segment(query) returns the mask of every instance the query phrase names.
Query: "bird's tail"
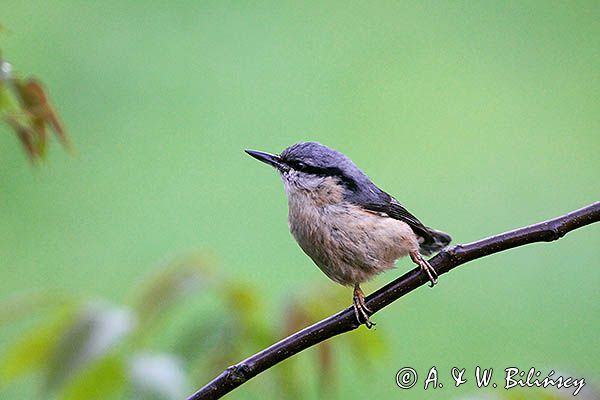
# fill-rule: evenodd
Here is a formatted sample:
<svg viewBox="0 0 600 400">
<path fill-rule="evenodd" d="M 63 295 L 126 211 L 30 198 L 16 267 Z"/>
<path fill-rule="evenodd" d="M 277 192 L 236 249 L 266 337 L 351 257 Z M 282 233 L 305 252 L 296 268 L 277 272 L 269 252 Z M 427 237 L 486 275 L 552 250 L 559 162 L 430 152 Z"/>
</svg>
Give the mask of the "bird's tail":
<svg viewBox="0 0 600 400">
<path fill-rule="evenodd" d="M 451 236 L 441 231 L 438 231 L 431 228 L 427 228 L 427 235 L 423 236 L 423 241 L 420 245 L 419 250 L 422 255 L 428 256 L 440 250 L 451 242 L 452 239 Z"/>
</svg>

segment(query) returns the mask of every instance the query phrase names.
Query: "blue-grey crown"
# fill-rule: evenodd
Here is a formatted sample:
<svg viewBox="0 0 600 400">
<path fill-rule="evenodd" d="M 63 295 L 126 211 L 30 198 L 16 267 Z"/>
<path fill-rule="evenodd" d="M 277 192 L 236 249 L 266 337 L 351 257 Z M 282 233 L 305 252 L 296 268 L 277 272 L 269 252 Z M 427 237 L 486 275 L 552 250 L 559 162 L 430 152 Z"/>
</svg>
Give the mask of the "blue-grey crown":
<svg viewBox="0 0 600 400">
<path fill-rule="evenodd" d="M 300 142 L 285 149 L 280 156 L 282 161 L 290 167 L 300 171 L 320 175 L 337 177 L 351 188 L 356 187 L 356 185 L 371 183 L 368 177 L 346 156 L 338 151 L 316 142 Z"/>
<path fill-rule="evenodd" d="M 313 167 L 326 168 L 335 167 L 349 171 L 358 169 L 350 159 L 340 152 L 317 142 L 299 142 L 285 149 L 280 156 L 283 161 L 289 163 L 300 162 Z"/>
</svg>

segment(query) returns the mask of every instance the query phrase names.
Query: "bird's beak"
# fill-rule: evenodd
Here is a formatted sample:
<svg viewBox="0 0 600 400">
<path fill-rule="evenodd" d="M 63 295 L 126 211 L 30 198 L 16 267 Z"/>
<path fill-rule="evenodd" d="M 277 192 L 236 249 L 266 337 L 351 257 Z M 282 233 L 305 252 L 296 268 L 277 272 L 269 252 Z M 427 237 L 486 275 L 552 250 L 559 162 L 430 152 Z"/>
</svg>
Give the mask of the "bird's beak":
<svg viewBox="0 0 600 400">
<path fill-rule="evenodd" d="M 282 163 L 281 158 L 277 155 L 275 155 L 264 152 L 252 150 L 245 150 L 245 152 L 256 159 L 274 167 L 279 170 L 285 169 L 285 164 Z"/>
</svg>

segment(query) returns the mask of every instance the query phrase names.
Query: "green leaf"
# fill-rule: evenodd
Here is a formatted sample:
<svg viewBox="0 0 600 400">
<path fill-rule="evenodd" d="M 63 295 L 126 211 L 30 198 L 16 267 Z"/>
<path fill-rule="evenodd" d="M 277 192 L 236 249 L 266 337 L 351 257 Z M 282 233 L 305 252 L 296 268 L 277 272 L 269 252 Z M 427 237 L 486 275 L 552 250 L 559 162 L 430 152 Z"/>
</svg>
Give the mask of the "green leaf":
<svg viewBox="0 0 600 400">
<path fill-rule="evenodd" d="M 135 323 L 134 315 L 128 309 L 93 305 L 85 308 L 81 311 L 73 324 L 58 338 L 47 366 L 45 385 L 46 390 L 57 389 L 64 385 L 81 371 L 84 370 L 96 360 L 101 358 L 107 354 L 117 345 L 134 329 Z"/>
<path fill-rule="evenodd" d="M 60 398 L 63 400 L 86 400 L 105 399 L 110 395 L 119 391 L 123 390 L 126 382 L 126 369 L 123 360 L 114 354 L 103 358 L 93 363 L 87 368 L 76 376 L 61 392 Z"/>
<path fill-rule="evenodd" d="M 177 260 L 167 265 L 140 286 L 135 294 L 134 308 L 139 316 L 141 325 L 156 321 L 159 317 L 163 315 L 178 301 L 190 294 L 196 293 L 195 289 L 205 282 L 207 275 L 207 270 L 205 266 L 205 261 L 201 258 L 196 256 Z"/>
<path fill-rule="evenodd" d="M 17 106 L 13 97 L 9 92 L 9 86 L 12 79 L 12 68 L 11 64 L 4 60 L 0 56 L 0 113 L 17 110 Z"/>
<path fill-rule="evenodd" d="M 5 113 L 10 111 L 14 111 L 16 108 L 14 102 L 11 97 L 7 87 L 4 82 L 0 81 L 0 113 Z"/>
<path fill-rule="evenodd" d="M 28 332 L 24 334 L 13 343 L 8 345 L 8 349 L 5 356 L 0 362 L 0 384 L 5 385 L 10 383 L 15 379 L 22 375 L 44 367 L 51 357 L 57 339 L 73 319 L 72 313 L 62 312 L 60 316 L 52 318 L 49 322 L 36 326 Z"/>
<path fill-rule="evenodd" d="M 386 345 L 383 335 L 379 334 L 375 331 L 364 329 L 359 329 L 344 337 L 350 342 L 349 347 L 352 351 L 360 364 L 376 360 L 385 353 Z"/>
<path fill-rule="evenodd" d="M 0 327 L 19 319 L 26 317 L 30 317 L 34 314 L 41 312 L 47 313 L 60 312 L 64 312 L 71 309 L 74 305 L 74 300 L 63 294 L 51 291 L 45 291 L 43 292 L 33 292 L 22 293 L 10 296 L 0 301 Z"/>
</svg>

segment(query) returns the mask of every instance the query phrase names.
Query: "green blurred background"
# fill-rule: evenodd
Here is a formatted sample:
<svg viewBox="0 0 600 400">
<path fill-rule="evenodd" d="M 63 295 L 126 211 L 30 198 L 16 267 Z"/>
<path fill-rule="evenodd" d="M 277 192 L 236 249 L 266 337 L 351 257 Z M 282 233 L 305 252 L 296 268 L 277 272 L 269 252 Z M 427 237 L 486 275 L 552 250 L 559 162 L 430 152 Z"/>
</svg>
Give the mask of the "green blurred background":
<svg viewBox="0 0 600 400">
<path fill-rule="evenodd" d="M 78 151 L 72 158 L 53 143 L 47 163 L 32 169 L 11 130 L 0 126 L 0 296 L 53 289 L 78 296 L 124 302 L 131 287 L 165 259 L 195 252 L 208 254 L 215 272 L 224 279 L 249 281 L 262 296 L 269 324 L 277 324 L 287 298 L 336 289 L 300 250 L 287 230 L 285 196 L 277 174 L 242 153 L 247 148 L 276 152 L 297 141 L 316 140 L 346 153 L 380 186 L 398 198 L 426 224 L 451 233 L 455 243 L 462 243 L 559 215 L 598 200 L 600 183 L 600 3 L 596 1 L 564 2 L 296 2 L 187 1 L 160 2 L 3 1 L 0 43 L 5 58 L 22 74 L 38 76 L 44 81 Z M 600 225 L 573 232 L 556 243 L 531 245 L 476 261 L 445 276 L 434 290 L 421 289 L 375 315 L 378 329 L 368 334 L 385 339 L 385 350 L 367 364 L 337 352 L 338 398 L 447 398 L 464 392 L 448 387 L 438 391 L 398 390 L 393 379 L 399 368 L 409 365 L 417 369 L 486 366 L 501 370 L 512 365 L 569 371 L 590 381 L 600 379 Z M 0 389 L 0 397 L 21 398 L 35 391 L 35 375 Z M 269 371 L 231 394 L 231 398 L 258 398 Z M 369 293 L 413 266 L 403 259 L 397 269 L 364 286 Z M 310 388 L 316 374 L 308 362 L 294 379 Z M 19 330 L 0 331 L 0 353 Z M 168 349 L 168 326 L 156 346 Z M 186 318 L 208 319 L 204 312 L 188 312 Z M 191 379 L 189 390 L 205 383 Z M 342 291 L 350 304 L 351 290 Z M 319 395 L 308 389 L 306 397 Z"/>
</svg>

